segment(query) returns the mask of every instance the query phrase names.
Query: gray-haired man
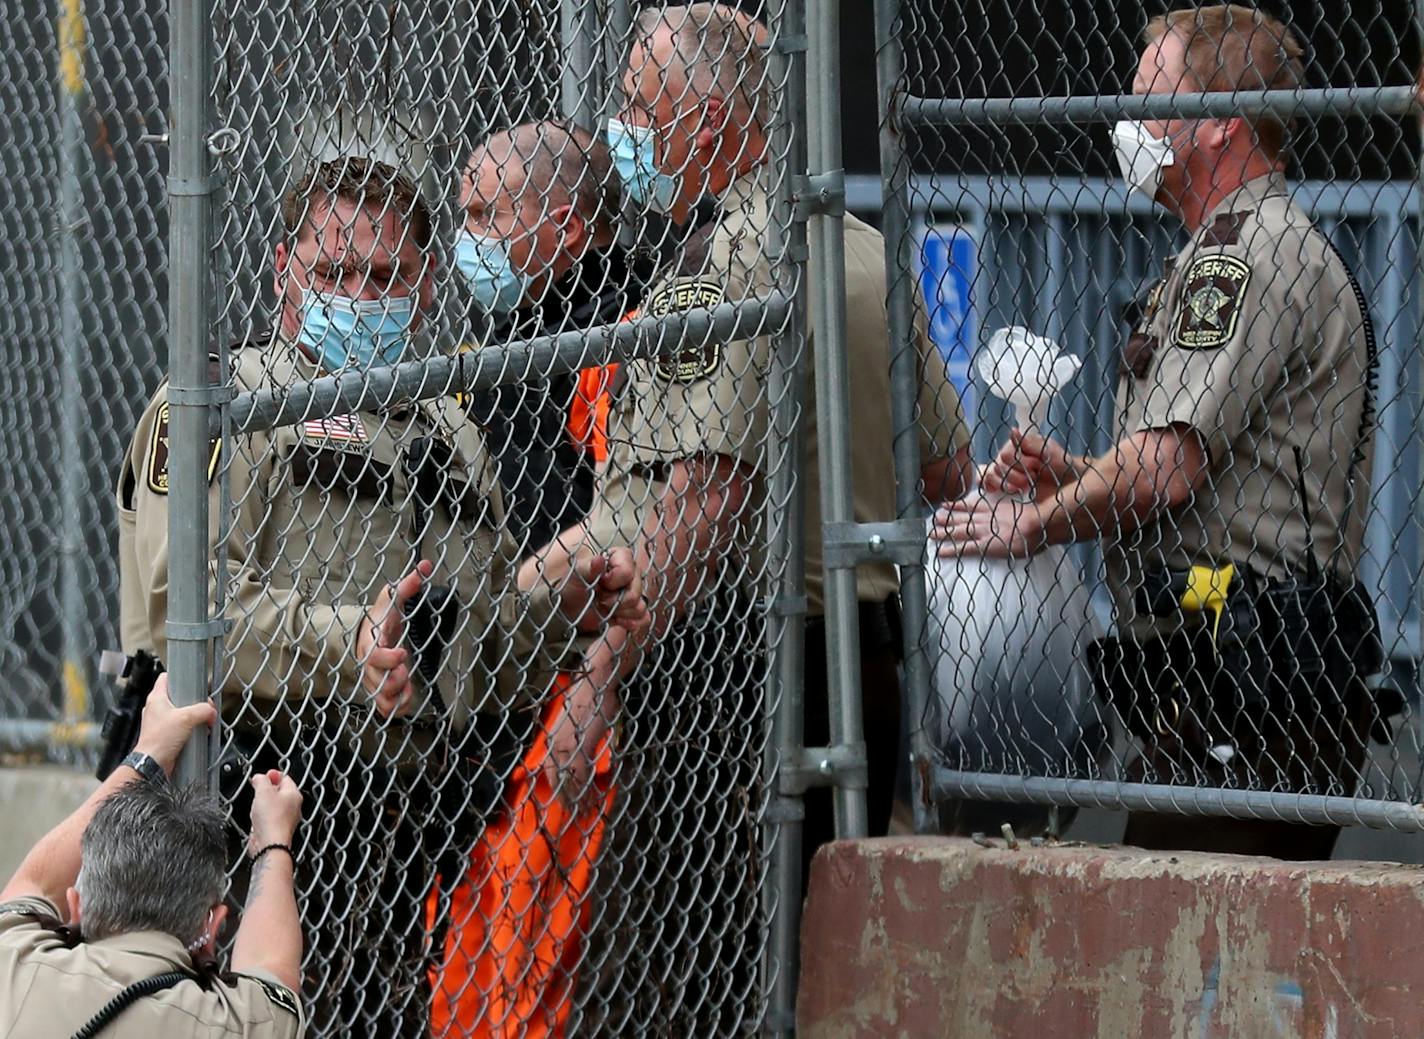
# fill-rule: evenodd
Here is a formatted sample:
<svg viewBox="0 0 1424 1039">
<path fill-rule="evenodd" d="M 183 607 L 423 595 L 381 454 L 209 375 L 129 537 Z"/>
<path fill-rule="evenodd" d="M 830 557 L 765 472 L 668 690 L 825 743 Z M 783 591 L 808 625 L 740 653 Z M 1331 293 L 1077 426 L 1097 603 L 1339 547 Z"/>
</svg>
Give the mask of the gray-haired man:
<svg viewBox="0 0 1424 1039">
<path fill-rule="evenodd" d="M 0 895 L 0 1035 L 72 1035 L 102 1019 L 106 1039 L 197 1036 L 291 1037 L 305 1034 L 299 994 L 302 942 L 293 888 L 292 840 L 302 800 L 291 780 L 274 771 L 255 778 L 249 850 L 253 860 L 249 897 L 230 960 L 234 978 L 198 968 L 194 962 L 210 961 L 225 916 L 226 815 L 220 803 L 199 787 L 172 787 L 166 778 L 193 729 L 215 720 L 212 704 L 175 708 L 167 697 L 166 676 L 148 699 L 136 751 L 83 804 L 32 849 Z"/>
</svg>

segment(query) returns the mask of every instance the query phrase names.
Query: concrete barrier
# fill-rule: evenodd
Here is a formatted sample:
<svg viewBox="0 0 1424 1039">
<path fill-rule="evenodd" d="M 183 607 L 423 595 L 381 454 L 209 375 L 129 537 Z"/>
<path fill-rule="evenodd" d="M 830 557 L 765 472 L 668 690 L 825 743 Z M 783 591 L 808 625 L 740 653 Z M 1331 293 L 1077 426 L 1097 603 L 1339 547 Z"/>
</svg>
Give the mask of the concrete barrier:
<svg viewBox="0 0 1424 1039">
<path fill-rule="evenodd" d="M 1424 1035 L 1424 872 L 1417 867 L 1353 863 L 1296 864 L 1229 856 L 1150 853 L 1114 848 L 982 847 L 968 841 L 935 838 L 891 838 L 830 845 L 816 857 L 802 931 L 798 1032 L 809 1039 L 917 1037 L 1035 1039 L 1178 1039 L 1394 1039 Z"/>
<path fill-rule="evenodd" d="M 15 768 L 0 768 L 0 836 L 0 885 L 4 884 L 36 841 L 83 802 L 98 786 L 97 780 L 87 772 L 55 766 L 35 766 Z"/>
</svg>

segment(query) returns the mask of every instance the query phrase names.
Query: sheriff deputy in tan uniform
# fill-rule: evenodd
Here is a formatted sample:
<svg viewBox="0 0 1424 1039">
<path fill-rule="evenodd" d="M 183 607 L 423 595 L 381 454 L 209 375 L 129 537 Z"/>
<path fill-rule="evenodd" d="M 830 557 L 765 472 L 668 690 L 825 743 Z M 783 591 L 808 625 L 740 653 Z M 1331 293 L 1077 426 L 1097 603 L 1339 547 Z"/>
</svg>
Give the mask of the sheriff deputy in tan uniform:
<svg viewBox="0 0 1424 1039">
<path fill-rule="evenodd" d="M 1366 302 L 1330 242 L 1292 201 L 1282 173 L 1285 127 L 1277 122 L 1229 119 L 1118 124 L 1113 134 L 1125 178 L 1184 220 L 1193 237 L 1140 306 L 1124 353 L 1117 400 L 1120 442 L 1101 458 L 1075 458 L 1041 437 L 1017 434 L 985 479 L 990 489 L 1039 490 L 1038 502 L 952 507 L 939 514 L 945 551 L 1025 556 L 1046 544 L 1103 537 L 1120 636 L 1100 647 L 1102 690 L 1121 720 L 1145 747 L 1131 774 L 1143 782 L 1349 794 L 1357 783 L 1368 731 L 1378 712 L 1362 684 L 1383 662 L 1373 607 L 1355 579 L 1368 505 L 1373 425 L 1373 335 Z M 1299 44 L 1279 21 L 1248 8 L 1223 5 L 1177 11 L 1152 20 L 1134 86 L 1136 93 L 1293 88 L 1302 81 Z M 1339 829 L 1260 821 L 1131 814 L 1125 841 L 1142 847 L 1207 850 L 1308 859 L 1328 859 Z M 1223 620 L 1204 601 L 1224 597 Z"/>
<path fill-rule="evenodd" d="M 300 815 L 301 795 L 291 779 L 275 772 L 252 777 L 252 826 L 247 848 L 255 880 L 232 950 L 229 973 L 218 974 L 212 955 L 228 910 L 221 900 L 226 883 L 228 817 L 223 805 L 199 786 L 175 787 L 168 781 L 178 754 L 194 729 L 214 723 L 216 710 L 208 702 L 176 709 L 169 700 L 165 676 L 148 697 L 135 750 L 79 808 L 36 844 L 0 893 L 0 1036 L 66 1036 L 79 1033 L 121 1039 L 233 1036 L 251 1039 L 295 1039 L 305 1032 L 299 996 L 302 939 L 293 892 L 293 835 Z"/>
<path fill-rule="evenodd" d="M 625 966 L 623 983 L 635 990 L 636 1016 L 659 1034 L 731 1034 L 754 982 L 758 924 L 755 821 L 761 794 L 763 637 L 755 601 L 767 578 L 764 514 L 768 468 L 770 339 L 764 337 L 721 345 L 686 342 L 676 359 L 627 364 L 613 386 L 608 448 L 590 521 L 565 541 L 632 546 L 639 556 L 660 644 L 626 690 L 621 747 L 620 820 L 635 829 L 617 860 L 618 886 L 637 885 L 629 901 L 682 906 L 655 934 L 646 919 L 632 948 L 645 959 Z M 630 199 L 686 225 L 700 197 L 715 195 L 721 208 L 711 222 L 690 231 L 679 266 L 652 291 L 642 311 L 652 315 L 763 297 L 776 286 L 764 239 L 773 225 L 763 163 L 769 107 L 756 86 L 765 82 L 765 29 L 729 7 L 703 3 L 643 13 L 624 82 L 627 106 L 607 130 L 615 164 Z M 858 522 L 895 518 L 884 242 L 877 232 L 850 216 L 846 220 L 847 316 L 852 378 L 854 510 Z M 893 566 L 867 567 L 858 572 L 871 833 L 885 833 L 890 814 L 898 744 L 898 584 Z M 805 436 L 807 624 L 807 741 L 828 742 L 820 513 L 814 403 L 807 403 Z M 928 481 L 942 494 L 957 494 L 967 441 L 958 400 L 929 341 L 924 338 L 923 445 Z M 833 835 L 829 792 L 807 796 L 806 857 Z M 672 970 L 681 980 L 676 992 L 654 981 Z"/>
<path fill-rule="evenodd" d="M 597 631 L 600 617 L 644 615 L 629 554 L 580 560 L 580 573 L 556 594 L 545 584 L 518 593 L 499 490 L 483 439 L 452 398 L 303 422 L 243 436 L 225 461 L 215 446 L 211 468 L 214 547 L 219 523 L 218 478 L 227 471 L 234 513 L 226 550 L 226 615 L 235 625 L 226 640 L 223 710 L 240 750 L 263 761 L 273 757 L 312 777 L 311 898 L 331 902 L 314 967 L 313 1029 L 320 1034 L 419 1035 L 426 1027 L 423 900 L 436 859 L 462 859 L 495 803 L 545 684 L 533 671 L 551 668 L 572 638 L 572 618 Z M 378 163 L 342 159 L 314 167 L 283 203 L 287 239 L 276 248 L 277 289 L 284 303 L 276 337 L 234 349 L 234 380 L 240 391 L 281 387 L 339 370 L 358 370 L 399 360 L 429 295 L 430 215 L 408 180 Z M 163 651 L 167 605 L 167 396 L 161 388 L 139 423 L 119 485 L 123 638 L 126 650 Z M 611 678 L 608 656 L 595 644 L 583 681 L 595 685 Z M 352 909 L 376 900 L 382 912 Z M 440 607 L 437 586 L 453 593 Z"/>
</svg>

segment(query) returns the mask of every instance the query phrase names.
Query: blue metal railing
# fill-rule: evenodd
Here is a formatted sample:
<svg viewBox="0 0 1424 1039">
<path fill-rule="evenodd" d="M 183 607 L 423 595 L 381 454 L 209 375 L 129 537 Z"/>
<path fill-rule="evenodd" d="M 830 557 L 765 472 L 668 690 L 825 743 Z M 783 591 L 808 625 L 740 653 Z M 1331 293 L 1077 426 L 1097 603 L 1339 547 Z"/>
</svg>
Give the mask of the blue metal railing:
<svg viewBox="0 0 1424 1039">
<path fill-rule="evenodd" d="M 936 226 L 957 225 L 977 243 L 976 268 L 969 279 L 971 344 L 1007 324 L 1022 324 L 1052 336 L 1085 360 L 1083 370 L 1056 406 L 1051 426 L 1075 451 L 1103 450 L 1111 441 L 1121 308 L 1185 238 L 1174 220 L 1107 179 L 1004 178 L 926 175 L 911 178 L 910 194 L 919 235 Z M 1421 567 L 1421 395 L 1424 380 L 1417 342 L 1419 296 L 1415 277 L 1418 200 L 1413 182 L 1362 182 L 1343 184 L 1315 181 L 1294 184 L 1296 199 L 1329 235 L 1356 272 L 1370 300 L 1380 346 L 1379 396 L 1370 517 L 1361 576 L 1375 595 L 1386 645 L 1394 660 L 1416 662 L 1424 653 L 1420 621 Z M 1009 425 L 1008 412 L 976 386 L 972 392 L 975 453 L 982 460 L 1004 439 Z M 880 180 L 874 176 L 848 177 L 848 206 L 872 214 L 880 207 Z M 1086 548 L 1081 559 L 1088 574 L 1096 573 L 1096 552 Z"/>
</svg>

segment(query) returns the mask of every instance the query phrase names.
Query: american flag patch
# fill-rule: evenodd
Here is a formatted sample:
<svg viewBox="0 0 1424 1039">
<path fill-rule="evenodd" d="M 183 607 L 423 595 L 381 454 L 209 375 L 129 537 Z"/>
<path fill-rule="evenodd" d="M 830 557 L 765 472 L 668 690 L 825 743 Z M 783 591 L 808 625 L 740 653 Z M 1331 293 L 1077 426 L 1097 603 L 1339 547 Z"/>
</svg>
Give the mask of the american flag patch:
<svg viewBox="0 0 1424 1039">
<path fill-rule="evenodd" d="M 351 414 L 326 418 L 310 419 L 303 423 L 303 430 L 306 437 L 350 441 L 364 441 L 368 439 L 364 426 L 357 416 Z"/>
</svg>

